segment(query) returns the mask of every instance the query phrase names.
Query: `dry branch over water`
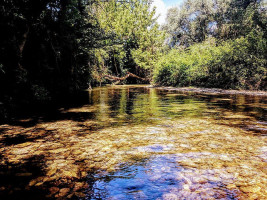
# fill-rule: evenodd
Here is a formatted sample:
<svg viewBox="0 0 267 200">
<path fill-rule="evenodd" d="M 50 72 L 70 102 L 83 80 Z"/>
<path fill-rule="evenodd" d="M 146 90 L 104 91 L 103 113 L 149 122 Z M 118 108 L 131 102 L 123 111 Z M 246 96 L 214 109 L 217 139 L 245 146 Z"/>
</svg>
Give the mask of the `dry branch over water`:
<svg viewBox="0 0 267 200">
<path fill-rule="evenodd" d="M 115 82 L 116 85 L 121 83 L 121 82 L 126 80 L 126 79 L 130 77 L 135 78 L 144 82 L 148 82 L 149 80 L 150 79 L 140 77 L 132 73 L 128 72 L 126 73 L 128 74 L 123 77 L 118 77 L 110 75 L 104 75 L 104 78 L 110 81 Z"/>
</svg>

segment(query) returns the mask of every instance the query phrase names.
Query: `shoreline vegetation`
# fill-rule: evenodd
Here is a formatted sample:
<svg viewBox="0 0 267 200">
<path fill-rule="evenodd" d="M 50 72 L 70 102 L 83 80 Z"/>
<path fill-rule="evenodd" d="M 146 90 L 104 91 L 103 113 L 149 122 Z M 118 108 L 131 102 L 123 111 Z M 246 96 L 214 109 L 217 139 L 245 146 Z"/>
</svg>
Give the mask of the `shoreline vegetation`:
<svg viewBox="0 0 267 200">
<path fill-rule="evenodd" d="M 245 37 L 241 37 L 237 39 L 226 41 L 218 44 L 214 39 L 197 44 L 191 46 L 185 50 L 181 50 L 173 49 L 159 60 L 154 72 L 153 81 L 156 84 L 164 86 L 178 86 L 182 87 L 195 86 L 207 88 L 235 89 L 252 90 L 266 90 L 267 84 L 266 85 L 267 61 L 266 57 L 267 47 L 267 40 L 263 38 L 263 35 L 251 33 Z"/>
</svg>

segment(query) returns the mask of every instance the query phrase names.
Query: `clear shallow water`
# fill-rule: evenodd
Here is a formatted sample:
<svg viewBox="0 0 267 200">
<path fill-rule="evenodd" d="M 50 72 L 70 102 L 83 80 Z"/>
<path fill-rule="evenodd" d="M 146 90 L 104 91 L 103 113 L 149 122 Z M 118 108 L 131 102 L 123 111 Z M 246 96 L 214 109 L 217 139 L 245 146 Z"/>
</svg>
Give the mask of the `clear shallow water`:
<svg viewBox="0 0 267 200">
<path fill-rule="evenodd" d="M 23 119 L 19 123 L 1 125 L 0 146 L 1 157 L 0 170 L 0 195 L 6 198 L 18 198 L 22 195 L 30 199 L 42 199 L 49 198 L 64 199 L 68 198 L 75 199 L 266 199 L 267 177 L 267 151 L 266 144 L 267 124 L 266 120 L 267 106 L 267 98 L 238 95 L 214 95 L 172 92 L 139 86 L 113 86 L 115 87 L 96 88 L 88 92 L 88 103 L 83 106 L 74 108 L 62 108 L 57 112 L 33 118 Z"/>
<path fill-rule="evenodd" d="M 101 175 L 93 185 L 93 193 L 88 197 L 91 199 L 97 199 L 101 198 L 108 199 L 213 199 L 211 198 L 220 199 L 235 199 L 239 191 L 226 188 L 228 184 L 233 182 L 233 177 L 225 171 L 219 170 L 220 171 L 212 170 L 201 170 L 191 169 L 180 166 L 177 163 L 183 158 L 176 155 L 159 155 L 157 156 L 152 156 L 149 160 L 128 166 L 121 166 L 121 168 L 114 173 L 111 173 L 106 176 Z M 220 174 L 219 178 L 215 176 L 215 173 Z"/>
</svg>

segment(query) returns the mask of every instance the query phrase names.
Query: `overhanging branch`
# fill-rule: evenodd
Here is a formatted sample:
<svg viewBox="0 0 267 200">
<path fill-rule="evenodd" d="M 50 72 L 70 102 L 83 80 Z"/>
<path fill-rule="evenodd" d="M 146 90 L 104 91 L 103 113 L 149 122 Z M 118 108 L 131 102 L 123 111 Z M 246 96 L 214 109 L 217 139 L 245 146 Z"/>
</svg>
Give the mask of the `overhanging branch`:
<svg viewBox="0 0 267 200">
<path fill-rule="evenodd" d="M 103 77 L 108 80 L 114 82 L 116 82 L 116 84 L 120 83 L 120 82 L 125 80 L 130 77 L 131 77 L 144 81 L 142 82 L 147 82 L 150 80 L 147 78 L 143 78 L 136 75 L 130 72 L 128 72 L 126 73 L 128 74 L 123 77 L 118 77 L 110 75 L 104 75 Z"/>
</svg>

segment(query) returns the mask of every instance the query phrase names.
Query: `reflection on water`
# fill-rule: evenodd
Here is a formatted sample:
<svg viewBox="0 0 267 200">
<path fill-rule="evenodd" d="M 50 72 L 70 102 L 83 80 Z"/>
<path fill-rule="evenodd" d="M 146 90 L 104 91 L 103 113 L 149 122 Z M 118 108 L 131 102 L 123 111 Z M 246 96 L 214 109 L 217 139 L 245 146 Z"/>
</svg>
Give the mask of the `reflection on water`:
<svg viewBox="0 0 267 200">
<path fill-rule="evenodd" d="M 88 92 L 89 98 L 89 103 L 79 108 L 62 109 L 57 113 L 39 118 L 22 120 L 18 123 L 0 125 L 0 160 L 0 196 L 4 199 L 18 199 L 24 196 L 28 199 L 43 199 L 48 198 L 67 199 L 206 199 L 267 199 L 267 155 L 266 142 L 267 126 L 266 117 L 267 109 L 266 98 L 240 95 L 214 95 L 187 93 L 160 90 L 141 86 L 115 86 L 94 89 Z M 29 120 L 37 122 L 29 127 Z"/>
<path fill-rule="evenodd" d="M 90 199 L 97 199 L 101 198 L 108 199 L 186 199 L 236 199 L 239 190 L 226 186 L 234 182 L 234 177 L 225 170 L 219 170 L 215 169 L 211 170 L 198 170 L 185 168 L 177 164 L 185 155 L 170 155 L 165 155 L 153 156 L 148 160 L 136 164 L 123 166 L 118 170 L 105 176 L 102 175 L 98 177 L 93 186 L 93 192 L 89 196 Z"/>
</svg>

